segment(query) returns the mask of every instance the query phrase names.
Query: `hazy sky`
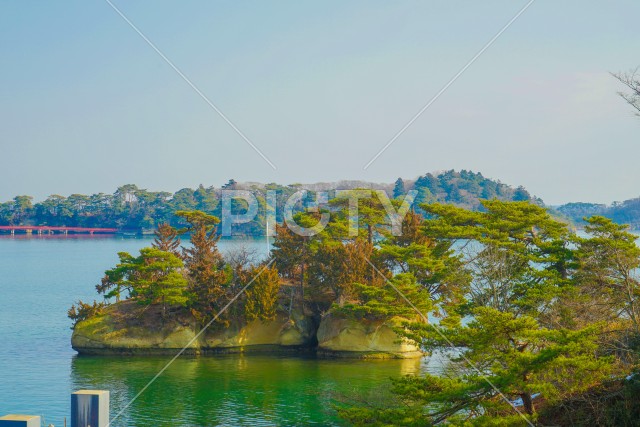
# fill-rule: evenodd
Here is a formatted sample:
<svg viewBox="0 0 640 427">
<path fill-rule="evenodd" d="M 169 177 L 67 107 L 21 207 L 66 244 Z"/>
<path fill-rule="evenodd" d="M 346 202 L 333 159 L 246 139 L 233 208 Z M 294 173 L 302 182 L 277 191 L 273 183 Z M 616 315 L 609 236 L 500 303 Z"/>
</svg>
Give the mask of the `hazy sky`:
<svg viewBox="0 0 640 427">
<path fill-rule="evenodd" d="M 522 185 L 550 204 L 572 201 L 610 202 L 640 196 L 640 120 L 615 92 L 622 89 L 608 72 L 629 70 L 640 65 L 640 1 L 537 0 L 366 172 L 362 167 L 525 5 L 524 1 L 238 1 L 113 1 L 123 13 L 217 105 L 278 168 L 274 171 L 103 0 L 52 1 L 0 0 L 0 87 L 1 201 L 23 193 L 42 199 L 50 194 L 113 192 L 117 186 L 131 182 L 150 190 L 175 190 L 187 186 L 224 184 L 227 180 L 291 183 L 354 179 L 390 182 L 399 176 L 407 178 L 442 169 L 470 169 L 512 185 Z"/>
</svg>

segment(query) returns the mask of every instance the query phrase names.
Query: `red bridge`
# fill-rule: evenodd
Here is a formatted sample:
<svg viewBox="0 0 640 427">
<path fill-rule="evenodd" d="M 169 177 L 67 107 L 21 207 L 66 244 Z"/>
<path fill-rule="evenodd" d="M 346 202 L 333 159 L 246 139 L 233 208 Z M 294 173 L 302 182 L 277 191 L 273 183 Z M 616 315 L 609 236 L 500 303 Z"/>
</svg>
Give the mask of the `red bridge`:
<svg viewBox="0 0 640 427">
<path fill-rule="evenodd" d="M 35 233 L 40 234 L 53 234 L 58 233 L 62 234 L 75 233 L 82 233 L 95 234 L 93 233 L 111 234 L 115 233 L 119 230 L 116 228 L 87 228 L 83 227 L 45 226 L 0 226 L 0 231 L 9 231 L 12 235 L 17 231 L 21 231 L 27 234 L 31 234 Z"/>
</svg>

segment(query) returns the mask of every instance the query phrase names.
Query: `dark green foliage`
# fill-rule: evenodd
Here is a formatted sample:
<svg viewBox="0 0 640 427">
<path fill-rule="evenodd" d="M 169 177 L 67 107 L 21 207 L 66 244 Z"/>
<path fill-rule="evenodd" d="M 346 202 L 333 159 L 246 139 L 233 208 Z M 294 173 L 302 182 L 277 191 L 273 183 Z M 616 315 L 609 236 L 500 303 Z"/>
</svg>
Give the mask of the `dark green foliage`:
<svg viewBox="0 0 640 427">
<path fill-rule="evenodd" d="M 104 298 L 108 300 L 114 297 L 116 302 L 120 301 L 124 292 L 129 293 L 124 297 L 135 297 L 135 291 L 132 286 L 131 279 L 135 280 L 136 269 L 132 267 L 136 264 L 133 256 L 125 252 L 118 253 L 119 263 L 112 269 L 105 271 L 105 276 L 101 279 L 101 283 L 96 286 L 96 290 L 99 294 L 103 294 Z"/>
<path fill-rule="evenodd" d="M 395 182 L 393 192 L 393 198 L 398 198 L 403 195 L 405 194 L 405 186 L 404 182 L 402 178 L 398 178 Z"/>
<path fill-rule="evenodd" d="M 452 243 L 445 239 L 436 240 L 428 237 L 422 228 L 424 225 L 422 216 L 413 212 L 408 212 L 402 222 L 402 233 L 397 236 L 390 235 L 379 244 L 378 258 L 385 264 L 388 270 L 408 275 L 429 295 L 431 300 L 443 307 L 459 301 L 463 294 L 467 292 L 470 279 L 469 273 L 463 268 L 461 257 L 452 250 Z"/>
<path fill-rule="evenodd" d="M 221 218 L 222 205 L 220 201 L 222 190 L 242 189 L 252 191 L 260 203 L 259 215 L 251 222 L 234 226 L 233 234 L 260 236 L 264 235 L 266 191 L 271 190 L 276 192 L 276 219 L 280 224 L 283 220 L 284 206 L 289 195 L 305 187 L 299 184 L 283 185 L 272 183 L 264 185 L 242 185 L 234 180 L 230 180 L 220 188 L 199 185 L 196 189 L 184 188 L 174 193 L 149 191 L 130 184 L 121 186 L 112 194 L 99 193 L 91 195 L 73 194 L 69 196 L 51 195 L 46 200 L 33 204 L 31 196 L 18 196 L 6 203 L 0 203 L 0 225 L 36 225 L 117 228 L 130 231 L 149 231 L 164 223 L 179 229 L 186 224 L 173 214 L 178 211 L 198 210 Z M 511 200 L 517 197 L 528 199 L 526 192 L 517 190 L 469 171 L 449 171 L 439 175 L 428 174 L 417 179 L 413 187 L 399 177 L 393 187 L 394 198 L 414 188 L 419 191 L 418 202 L 442 202 L 477 208 L 481 198 Z M 336 188 L 354 188 L 337 183 L 330 191 L 332 198 Z M 238 211 L 244 202 L 234 200 L 232 208 Z M 309 191 L 304 201 L 314 199 L 314 191 Z M 294 212 L 301 212 L 303 207 L 299 204 Z"/>
<path fill-rule="evenodd" d="M 575 237 L 577 247 L 576 254 L 577 269 L 574 275 L 581 298 L 566 305 L 567 309 L 575 312 L 574 316 L 580 324 L 598 319 L 607 323 L 607 333 L 603 338 L 609 349 L 615 349 L 615 354 L 632 362 L 637 360 L 638 344 L 640 337 L 640 279 L 638 273 L 640 266 L 640 249 L 636 243 L 637 236 L 628 232 L 626 226 L 617 224 L 606 218 L 597 216 L 588 219 L 586 229 L 589 234 L 588 238 Z"/>
<path fill-rule="evenodd" d="M 540 205 L 526 200 L 517 201 L 485 200 L 473 209 L 432 202 L 421 204 L 425 216 L 411 210 L 402 218 L 401 233 L 394 235 L 382 198 L 361 197 L 358 215 L 349 215 L 345 197 L 330 202 L 332 218 L 325 229 L 313 236 L 301 236 L 278 224 L 270 268 L 252 267 L 247 263 L 226 264 L 217 249 L 216 217 L 201 211 L 178 211 L 191 236 L 192 247 L 182 249 L 183 261 L 172 253 L 153 248 L 142 249 L 139 258 L 121 252 L 119 265 L 107 272 L 99 291 L 112 298 L 125 294 L 143 304 L 186 305 L 201 322 L 212 318 L 255 277 L 255 281 L 219 320 L 225 326 L 238 319 L 271 321 L 280 310 L 297 306 L 303 313 L 320 318 L 329 312 L 364 321 L 387 321 L 402 339 L 420 346 L 426 353 L 439 353 L 446 359 L 444 372 L 408 376 L 393 380 L 393 398 L 373 404 L 342 402 L 337 412 L 354 425 L 423 425 L 507 426 L 533 423 L 565 425 L 592 418 L 602 425 L 631 425 L 638 408 L 631 397 L 637 386 L 620 380 L 638 367 L 640 303 L 640 254 L 634 234 L 603 216 L 586 219 L 588 237 L 578 237 Z M 424 177 L 423 182 L 431 190 L 461 195 L 486 190 L 477 174 L 463 171 L 459 174 L 442 174 L 449 178 Z M 317 223 L 322 212 L 305 212 L 302 205 L 294 220 L 306 228 Z M 158 246 L 175 243 L 174 230 L 159 231 Z M 525 192 L 514 189 L 510 199 L 526 198 Z M 82 316 L 94 309 L 87 305 Z M 69 315 L 80 316 L 77 308 Z"/>
<path fill-rule="evenodd" d="M 331 200 L 330 203 L 334 208 L 329 231 L 334 239 L 348 239 L 357 236 L 361 238 L 366 239 L 369 244 L 373 244 L 375 239 L 381 235 L 387 234 L 390 224 L 390 220 L 383 204 L 383 201 L 378 193 L 369 189 L 356 189 L 343 192 L 337 197 Z M 348 206 L 357 204 L 357 216 Z"/>
<path fill-rule="evenodd" d="M 578 392 L 582 392 L 598 384 L 609 376 L 613 369 L 612 358 L 595 356 L 599 329 L 595 326 L 577 331 L 543 328 L 532 316 L 518 316 L 486 307 L 478 307 L 471 312 L 473 320 L 466 325 L 441 326 L 438 333 L 433 328 L 423 325 L 410 325 L 409 338 L 423 337 L 425 348 L 433 350 L 449 348 L 451 342 L 461 348 L 461 355 L 455 358 L 452 367 L 456 371 L 457 387 L 451 384 L 437 396 L 430 396 L 423 402 L 431 402 L 435 411 L 440 411 L 454 400 L 451 396 L 465 396 L 466 407 L 456 409 L 456 413 L 463 410 L 473 410 L 475 414 L 492 413 L 496 416 L 511 415 L 514 411 L 485 379 L 489 379 L 509 400 L 523 399 L 522 413 L 532 416 L 536 414 L 536 393 L 542 393 L 545 404 L 553 404 Z M 427 384 L 442 379 L 426 376 Z M 469 362 L 480 369 L 483 374 L 479 374 Z"/>
<path fill-rule="evenodd" d="M 635 405 L 623 397 L 610 398 L 602 385 L 631 371 L 637 362 L 637 349 L 633 337 L 637 337 L 636 302 L 640 286 L 634 275 L 640 263 L 640 252 L 633 236 L 620 226 L 602 217 L 588 219 L 589 238 L 579 238 L 571 234 L 565 225 L 553 219 L 545 209 L 528 202 L 505 202 L 491 200 L 482 202 L 481 211 L 465 210 L 451 205 L 427 204 L 422 206 L 429 218 L 425 221 L 408 217 L 403 227 L 407 234 L 382 241 L 379 254 L 395 274 L 390 276 L 391 283 L 405 279 L 404 290 L 422 311 L 440 317 L 438 326 L 423 322 L 406 322 L 397 332 L 415 342 L 419 342 L 426 351 L 448 354 L 450 360 L 443 375 L 427 374 L 394 380 L 395 405 L 340 405 L 339 412 L 344 418 L 357 425 L 528 425 L 526 419 L 534 423 L 546 418 L 548 425 L 583 425 L 589 417 L 602 420 L 601 425 L 629 425 Z M 354 315 L 395 315 L 393 298 L 381 288 L 357 285 L 356 303 L 345 305 Z M 433 289 L 425 300 L 408 285 L 419 283 L 426 289 Z M 519 415 L 509 403 L 518 400 Z M 570 423 L 578 413 L 583 424 Z"/>
<path fill-rule="evenodd" d="M 540 205 L 541 201 L 533 197 L 522 187 L 514 188 L 500 182 L 485 178 L 482 174 L 464 170 L 458 171 L 451 170 L 435 175 L 429 173 L 420 177 L 415 181 L 414 188 L 419 191 L 419 203 L 448 203 L 474 210 L 481 209 L 480 203 L 481 199 L 496 199 L 504 201 L 532 201 Z"/>
<path fill-rule="evenodd" d="M 237 182 L 233 179 L 230 179 L 226 184 L 221 187 L 224 189 L 236 189 Z"/>
<path fill-rule="evenodd" d="M 104 295 L 106 302 L 89 305 L 81 301 L 70 309 L 68 315 L 75 323 L 101 313 L 110 299 L 114 298 L 116 303 L 124 299 L 132 300 L 146 307 L 155 305 L 161 307 L 162 318 L 179 313 L 185 314 L 184 306 L 199 321 L 204 324 L 220 313 L 216 320 L 225 325 L 242 316 L 248 320 L 274 320 L 278 306 L 280 280 L 277 269 L 252 267 L 245 254 L 227 265 L 216 247 L 219 237 L 216 233 L 217 218 L 200 211 L 179 211 L 178 215 L 189 225 L 186 229 L 191 235 L 191 247 L 182 247 L 182 253 L 178 253 L 179 240 L 175 229 L 163 224 L 156 232 L 157 237 L 151 247 L 141 249 L 138 257 L 125 252 L 118 253 L 119 262 L 114 268 L 107 270 L 100 284 L 96 286 L 97 293 Z M 221 314 L 222 308 L 239 294 L 237 304 Z M 252 284 L 242 295 L 239 291 L 255 278 Z"/>
<path fill-rule="evenodd" d="M 154 248 L 144 248 L 140 250 L 140 255 L 136 257 L 124 252 L 119 253 L 120 262 L 116 267 L 106 272 L 101 284 L 96 287 L 97 291 L 104 294 L 106 299 L 114 297 L 119 301 L 124 290 L 128 291 L 128 297 L 135 300 L 144 305 L 148 305 L 157 303 L 162 305 L 164 315 L 168 306 L 184 306 L 187 302 L 187 281 L 183 276 L 181 270 L 183 266 L 182 260 L 174 254 Z"/>
<path fill-rule="evenodd" d="M 400 294 L 404 295 L 409 301 L 423 313 L 429 313 L 433 307 L 433 301 L 430 296 L 415 280 L 411 274 L 399 274 L 383 284 L 374 284 L 352 283 L 351 301 L 335 307 L 335 311 L 352 317 L 368 319 L 377 319 L 384 320 L 396 317 L 407 319 L 415 319 L 420 317 Z"/>
<path fill-rule="evenodd" d="M 32 215 L 37 211 L 32 204 L 33 197 L 29 196 L 23 195 L 21 196 L 17 196 L 11 201 L 0 204 L 0 221 L 2 221 L 2 225 L 17 225 L 22 224 L 29 220 Z"/>
</svg>

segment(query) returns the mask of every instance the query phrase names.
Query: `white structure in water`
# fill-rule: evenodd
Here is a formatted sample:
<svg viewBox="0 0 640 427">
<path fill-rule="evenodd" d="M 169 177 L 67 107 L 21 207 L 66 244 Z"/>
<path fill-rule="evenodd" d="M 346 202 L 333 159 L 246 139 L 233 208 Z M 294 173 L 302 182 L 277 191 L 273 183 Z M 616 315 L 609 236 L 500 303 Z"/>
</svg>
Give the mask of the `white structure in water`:
<svg viewBox="0 0 640 427">
<path fill-rule="evenodd" d="M 107 427 L 109 424 L 109 391 L 101 390 L 80 390 L 71 394 L 71 427 Z"/>
<path fill-rule="evenodd" d="M 14 414 L 11 414 L 0 417 L 0 427 L 41 427 L 41 416 L 22 415 Z"/>
</svg>

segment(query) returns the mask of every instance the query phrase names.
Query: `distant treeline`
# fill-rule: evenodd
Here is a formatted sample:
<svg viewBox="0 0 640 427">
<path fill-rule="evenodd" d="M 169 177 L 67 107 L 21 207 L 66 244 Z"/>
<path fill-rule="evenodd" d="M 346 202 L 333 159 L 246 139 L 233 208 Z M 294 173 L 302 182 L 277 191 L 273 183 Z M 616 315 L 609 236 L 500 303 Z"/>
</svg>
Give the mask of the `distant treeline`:
<svg viewBox="0 0 640 427">
<path fill-rule="evenodd" d="M 569 203 L 555 208 L 555 210 L 562 214 L 573 222 L 580 225 L 585 224 L 584 219 L 593 216 L 603 216 L 608 218 L 619 224 L 629 224 L 632 229 L 640 229 L 640 198 L 635 198 L 620 202 L 615 202 L 609 206 L 604 204 L 586 203 Z"/>
<path fill-rule="evenodd" d="M 275 190 L 277 195 L 276 208 L 276 221 L 281 222 L 283 218 L 284 205 L 289 196 L 300 190 L 309 190 L 311 199 L 314 192 L 369 188 L 386 190 L 390 197 L 397 197 L 415 189 L 418 193 L 416 203 L 447 203 L 474 210 L 480 209 L 480 199 L 497 199 L 505 201 L 535 200 L 523 187 L 515 188 L 494 180 L 485 178 L 482 174 L 464 170 L 458 171 L 451 170 L 441 173 L 428 173 L 414 180 L 404 180 L 400 177 L 393 184 L 380 184 L 358 181 L 343 181 L 335 183 L 282 185 L 278 184 L 239 183 L 232 179 L 221 187 L 206 187 L 202 185 L 195 189 L 185 188 L 174 193 L 141 189 L 132 184 L 121 186 L 112 194 L 99 193 L 91 195 L 75 194 L 69 196 L 51 195 L 44 201 L 33 203 L 33 197 L 25 195 L 16 196 L 13 200 L 0 204 L 0 225 L 35 225 L 93 227 L 113 227 L 123 230 L 140 232 L 153 229 L 163 222 L 176 227 L 183 226 L 182 220 L 174 215 L 179 210 L 199 210 L 221 218 L 221 202 L 222 190 L 250 190 L 255 196 L 261 206 L 254 221 L 236 226 L 233 233 L 256 236 L 264 235 L 266 196 L 267 190 Z M 247 207 L 241 200 L 233 202 L 231 211 L 239 213 Z"/>
</svg>

